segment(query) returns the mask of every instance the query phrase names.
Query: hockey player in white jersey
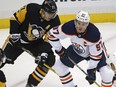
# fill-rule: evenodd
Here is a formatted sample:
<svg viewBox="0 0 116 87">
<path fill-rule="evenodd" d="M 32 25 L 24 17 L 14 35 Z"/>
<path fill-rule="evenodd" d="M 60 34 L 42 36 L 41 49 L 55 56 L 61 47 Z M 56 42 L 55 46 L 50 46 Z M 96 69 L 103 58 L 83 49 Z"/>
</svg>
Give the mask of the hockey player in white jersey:
<svg viewBox="0 0 116 87">
<path fill-rule="evenodd" d="M 107 65 L 106 60 L 106 56 L 107 56 L 105 47 L 103 43 L 101 34 L 98 29 L 94 24 L 90 23 L 90 18 L 88 12 L 83 11 L 79 11 L 76 16 L 76 19 L 68 22 L 59 26 L 55 27 L 50 30 L 48 34 L 48 38 L 50 43 L 54 48 L 56 53 L 60 56 L 60 58 L 56 63 L 56 67 L 54 67 L 55 71 L 57 72 L 64 87 L 75 87 L 73 83 L 73 78 L 70 71 L 69 72 L 69 67 L 72 68 L 74 67 L 74 63 L 71 62 L 70 59 L 74 61 L 77 64 L 83 60 L 88 60 L 89 62 L 87 70 L 87 74 L 86 79 L 90 84 L 93 84 L 95 82 L 96 78 L 96 71 L 98 71 L 100 73 L 102 81 L 101 82 L 102 87 L 112 87 L 112 82 L 114 74 L 114 73 Z M 72 44 L 66 49 L 64 48 L 60 42 L 60 39 L 64 39 L 65 38 L 70 38 Z M 66 41 L 65 43 L 67 43 Z"/>
</svg>

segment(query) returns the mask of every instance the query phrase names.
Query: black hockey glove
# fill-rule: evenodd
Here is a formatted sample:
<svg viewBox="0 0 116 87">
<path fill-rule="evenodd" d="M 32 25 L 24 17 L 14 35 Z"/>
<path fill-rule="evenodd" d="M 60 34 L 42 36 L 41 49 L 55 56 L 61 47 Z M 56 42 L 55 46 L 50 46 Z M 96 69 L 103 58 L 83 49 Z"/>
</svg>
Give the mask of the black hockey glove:
<svg viewBox="0 0 116 87">
<path fill-rule="evenodd" d="M 96 68 L 92 69 L 88 69 L 87 72 L 86 80 L 90 83 L 88 84 L 93 84 L 95 82 L 96 78 Z"/>
<path fill-rule="evenodd" d="M 66 57 L 68 57 L 68 53 L 64 47 L 63 46 L 60 52 L 59 50 L 59 52 L 55 50 L 55 51 L 61 58 Z"/>
<path fill-rule="evenodd" d="M 9 38 L 10 43 L 14 46 L 20 46 L 20 38 L 21 38 L 20 34 L 11 34 L 10 39 Z"/>
<path fill-rule="evenodd" d="M 35 58 L 35 63 L 41 65 L 43 65 L 46 61 L 48 57 L 48 54 L 46 53 L 41 53 L 41 55 Z"/>
<path fill-rule="evenodd" d="M 4 62 L 5 63 L 6 60 L 4 51 L 0 48 L 0 68 Z"/>
</svg>

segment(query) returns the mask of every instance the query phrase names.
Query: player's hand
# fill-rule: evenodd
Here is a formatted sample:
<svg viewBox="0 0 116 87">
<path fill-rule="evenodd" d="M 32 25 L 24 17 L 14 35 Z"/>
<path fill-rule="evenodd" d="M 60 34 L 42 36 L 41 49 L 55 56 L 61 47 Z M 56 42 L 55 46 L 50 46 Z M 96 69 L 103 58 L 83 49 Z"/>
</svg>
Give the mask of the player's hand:
<svg viewBox="0 0 116 87">
<path fill-rule="evenodd" d="M 35 59 L 35 63 L 41 65 L 43 65 L 46 61 L 48 57 L 48 54 L 46 53 L 41 53 L 41 55 L 36 58 Z"/>
<path fill-rule="evenodd" d="M 10 39 L 9 38 L 10 43 L 14 46 L 20 46 L 20 38 L 21 38 L 20 34 L 11 34 Z"/>
<path fill-rule="evenodd" d="M 4 51 L 0 48 L 0 66 L 4 63 L 5 63 L 6 60 Z"/>
<path fill-rule="evenodd" d="M 96 78 L 96 68 L 92 69 L 88 69 L 87 72 L 86 80 L 90 83 L 88 84 L 93 84 L 95 82 Z"/>
</svg>

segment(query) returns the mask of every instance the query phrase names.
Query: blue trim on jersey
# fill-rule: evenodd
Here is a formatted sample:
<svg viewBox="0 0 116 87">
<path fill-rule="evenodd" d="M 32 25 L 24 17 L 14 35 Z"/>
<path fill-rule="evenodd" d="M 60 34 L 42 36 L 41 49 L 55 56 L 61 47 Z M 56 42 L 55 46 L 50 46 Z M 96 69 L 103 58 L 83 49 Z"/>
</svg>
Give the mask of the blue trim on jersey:
<svg viewBox="0 0 116 87">
<path fill-rule="evenodd" d="M 66 23 L 62 26 L 62 30 L 65 34 L 72 35 L 76 35 L 76 28 L 75 27 L 74 20 L 72 20 Z"/>
<path fill-rule="evenodd" d="M 84 34 L 83 38 L 91 42 L 96 42 L 100 40 L 100 33 L 98 29 L 94 24 L 90 23 L 88 24 L 90 25 L 88 25 L 86 34 Z"/>
<path fill-rule="evenodd" d="M 82 36 L 78 38 L 83 38 L 87 40 L 88 41 L 92 42 L 96 42 L 99 41 L 100 37 L 100 33 L 98 29 L 94 24 L 90 23 L 89 24 L 87 28 L 87 30 L 85 34 L 79 34 Z M 80 35 L 76 32 L 75 23 L 74 25 L 74 20 L 72 20 L 66 23 L 62 26 L 62 30 L 65 34 L 70 35 L 74 35 L 78 36 Z"/>
</svg>

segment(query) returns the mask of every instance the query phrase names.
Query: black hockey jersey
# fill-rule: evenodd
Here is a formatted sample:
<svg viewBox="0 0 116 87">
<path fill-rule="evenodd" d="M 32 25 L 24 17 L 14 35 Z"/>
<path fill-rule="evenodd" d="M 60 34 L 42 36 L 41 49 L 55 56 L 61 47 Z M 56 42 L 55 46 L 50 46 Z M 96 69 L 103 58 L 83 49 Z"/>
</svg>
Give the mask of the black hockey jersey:
<svg viewBox="0 0 116 87">
<path fill-rule="evenodd" d="M 45 32 L 46 32 L 53 27 L 60 25 L 60 20 L 58 15 L 53 19 L 52 19 L 49 21 L 47 21 L 41 18 L 41 5 L 33 3 L 31 3 L 23 7 L 18 11 L 14 13 L 14 18 L 11 18 L 10 23 L 10 34 L 19 33 L 21 33 L 21 39 L 25 41 L 25 42 L 29 42 L 33 41 L 33 37 L 34 38 L 31 32 L 32 28 L 32 26 L 36 26 L 41 28 L 45 30 Z M 37 40 L 39 40 L 38 38 Z"/>
</svg>

